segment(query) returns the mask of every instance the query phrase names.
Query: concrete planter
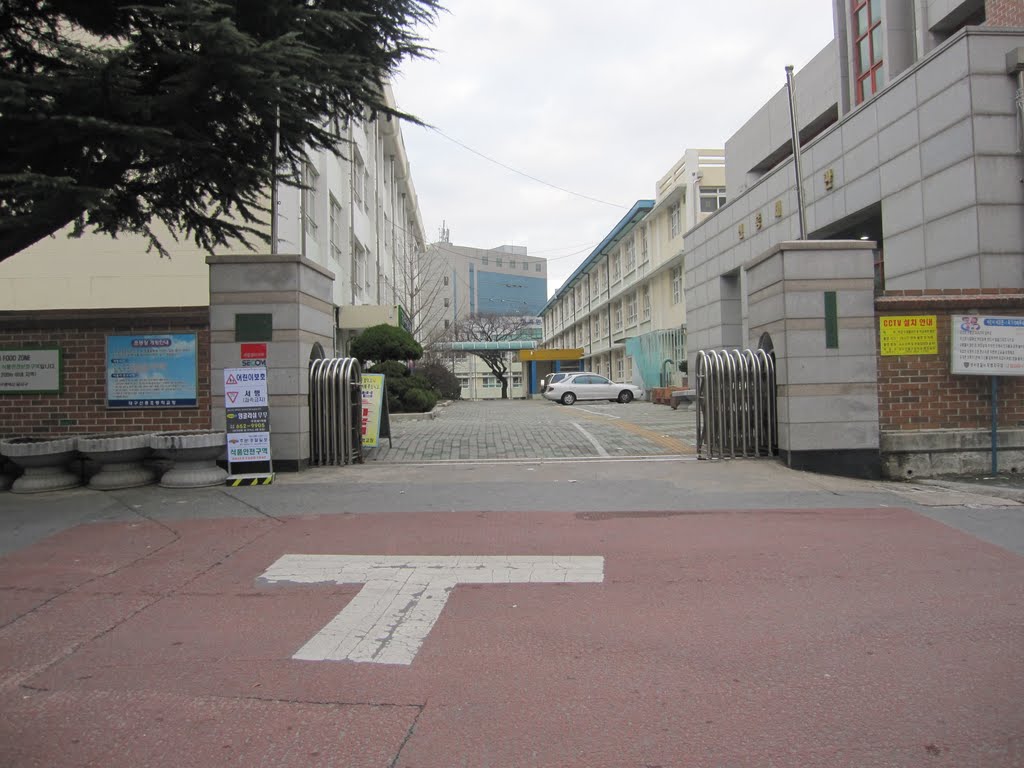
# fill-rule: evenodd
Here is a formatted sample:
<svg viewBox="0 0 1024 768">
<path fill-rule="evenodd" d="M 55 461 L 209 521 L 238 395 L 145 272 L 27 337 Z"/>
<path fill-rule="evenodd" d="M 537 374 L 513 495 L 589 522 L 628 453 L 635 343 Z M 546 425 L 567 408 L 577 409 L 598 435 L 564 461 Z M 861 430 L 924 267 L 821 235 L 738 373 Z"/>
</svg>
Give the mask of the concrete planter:
<svg viewBox="0 0 1024 768">
<path fill-rule="evenodd" d="M 78 436 L 69 436 L 58 438 L 19 437 L 0 441 L 0 452 L 12 462 L 24 470 L 22 476 L 13 481 L 10 490 L 15 493 L 34 493 L 58 490 L 75 487 L 81 484 L 80 476 L 68 469 L 68 465 L 76 455 Z"/>
<path fill-rule="evenodd" d="M 77 450 L 86 458 L 95 462 L 100 466 L 100 470 L 89 479 L 88 487 L 98 490 L 109 490 L 142 486 L 156 482 L 157 473 L 154 468 L 144 466 L 143 461 L 151 453 L 150 434 L 136 433 L 132 434 L 99 435 L 79 438 L 77 442 Z"/>
<path fill-rule="evenodd" d="M 222 431 L 194 431 L 192 432 L 171 432 L 157 433 L 150 436 L 150 445 L 159 457 L 173 460 L 173 464 L 160 479 L 160 486 L 171 488 L 190 488 L 220 485 L 224 483 L 227 475 L 225 470 L 217 466 L 216 461 L 226 455 L 226 433 Z"/>
</svg>

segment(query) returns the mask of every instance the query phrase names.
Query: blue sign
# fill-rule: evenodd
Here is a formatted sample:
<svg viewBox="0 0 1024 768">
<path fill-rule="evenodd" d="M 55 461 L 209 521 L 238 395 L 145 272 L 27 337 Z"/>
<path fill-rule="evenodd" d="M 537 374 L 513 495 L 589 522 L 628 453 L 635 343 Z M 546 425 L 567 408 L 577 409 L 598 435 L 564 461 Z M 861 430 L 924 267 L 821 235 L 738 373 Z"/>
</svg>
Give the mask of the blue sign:
<svg viewBox="0 0 1024 768">
<path fill-rule="evenodd" d="M 169 333 L 125 336 L 108 336 L 106 350 L 106 378 L 107 408 L 184 408 L 198 406 L 197 381 L 197 336 L 193 333 Z"/>
</svg>

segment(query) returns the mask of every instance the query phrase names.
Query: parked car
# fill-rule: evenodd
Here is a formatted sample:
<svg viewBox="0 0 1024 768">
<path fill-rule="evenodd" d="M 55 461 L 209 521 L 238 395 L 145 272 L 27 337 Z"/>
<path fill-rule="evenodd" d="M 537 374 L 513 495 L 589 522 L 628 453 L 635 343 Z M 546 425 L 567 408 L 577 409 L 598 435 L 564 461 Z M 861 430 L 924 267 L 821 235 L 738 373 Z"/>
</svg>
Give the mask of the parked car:
<svg viewBox="0 0 1024 768">
<path fill-rule="evenodd" d="M 606 400 L 627 403 L 644 395 L 644 389 L 632 384 L 616 383 L 603 376 L 590 373 L 574 373 L 566 376 L 560 380 L 549 384 L 543 394 L 545 398 L 570 406 L 578 400 Z"/>
<path fill-rule="evenodd" d="M 556 372 L 549 374 L 542 379 L 540 383 L 540 391 L 542 395 L 546 391 L 547 387 L 554 383 L 564 380 L 568 376 L 585 373 L 589 374 L 592 372 L 582 371 L 569 371 L 565 372 Z"/>
</svg>

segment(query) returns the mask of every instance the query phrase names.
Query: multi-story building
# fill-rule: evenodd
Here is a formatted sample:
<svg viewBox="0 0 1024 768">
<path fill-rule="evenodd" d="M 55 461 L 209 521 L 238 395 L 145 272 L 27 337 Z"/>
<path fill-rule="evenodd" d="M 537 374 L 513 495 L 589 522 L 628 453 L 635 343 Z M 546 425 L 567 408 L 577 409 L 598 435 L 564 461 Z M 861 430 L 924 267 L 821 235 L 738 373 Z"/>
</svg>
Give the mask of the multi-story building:
<svg viewBox="0 0 1024 768">
<path fill-rule="evenodd" d="M 686 358 L 683 233 L 726 203 L 724 162 L 722 150 L 689 149 L 656 184 L 656 199 L 638 201 L 547 302 L 542 314 L 544 322 L 543 346 L 550 348 L 583 348 L 581 367 L 623 381 L 631 380 L 648 388 L 678 384 L 682 376 L 679 366 Z"/>
<path fill-rule="evenodd" d="M 304 189 L 281 182 L 278 186 L 276 244 L 254 243 L 250 249 L 239 243 L 223 251 L 233 254 L 274 252 L 299 255 L 332 272 L 338 353 L 343 355 L 349 338 L 363 328 L 382 322 L 401 323 L 414 312 L 415 282 L 425 243 L 422 222 L 399 122 L 383 116 L 337 128 L 343 157 L 327 152 L 310 152 L 302 170 Z M 0 263 L 0 306 L 13 311 L 181 306 L 205 306 L 211 302 L 206 252 L 158 227 L 153 227 L 172 257 L 160 258 L 141 237 L 126 235 L 115 239 L 95 234 L 69 240 L 63 231 Z M 391 89 L 386 88 L 386 99 L 394 105 Z M 269 238 L 272 228 L 268 220 L 263 230 Z"/>
<path fill-rule="evenodd" d="M 486 314 L 537 317 L 547 298 L 547 264 L 546 259 L 528 256 L 526 246 L 504 245 L 489 249 L 453 245 L 445 239 L 428 245 L 422 265 L 420 294 L 423 298 L 419 310 L 422 316 L 420 339 L 426 343 L 446 336 L 448 331 L 460 321 L 473 314 Z"/>
<path fill-rule="evenodd" d="M 1008 329 L 1024 314 L 1024 6 L 1017 0 L 834 0 L 835 37 L 794 79 L 800 163 L 794 163 L 788 91 L 783 88 L 726 142 L 727 205 L 686 234 L 686 295 L 690 366 L 698 350 L 769 345 L 778 359 L 779 449 L 792 466 L 903 476 L 989 469 L 992 412 L 997 408 L 1003 461 L 1018 467 L 1024 452 L 1024 377 L 1003 374 L 995 403 L 991 378 L 955 370 L 950 350 L 966 317 L 1009 316 Z M 922 328 L 924 343 L 909 344 L 910 335 L 880 344 L 883 328 Z M 1021 338 L 1007 368 L 1022 371 Z"/>
<path fill-rule="evenodd" d="M 445 231 L 441 240 L 428 246 L 421 271 L 420 294 L 422 301 L 417 319 L 418 337 L 427 346 L 437 343 L 445 347 L 442 357 L 460 379 L 463 399 L 497 399 L 502 397 L 502 384 L 484 360 L 470 351 L 475 343 L 485 348 L 490 342 L 531 341 L 539 337 L 539 313 L 547 298 L 547 263 L 545 259 L 529 256 L 525 246 L 504 245 L 490 249 L 454 245 L 449 242 Z M 511 398 L 523 397 L 530 387 L 525 380 L 523 365 L 512 350 L 507 350 L 504 362 L 507 373 L 507 395 Z M 470 340 L 471 331 L 464 326 L 468 317 L 475 315 L 492 315 L 499 319 L 478 323 L 486 332 Z"/>
</svg>

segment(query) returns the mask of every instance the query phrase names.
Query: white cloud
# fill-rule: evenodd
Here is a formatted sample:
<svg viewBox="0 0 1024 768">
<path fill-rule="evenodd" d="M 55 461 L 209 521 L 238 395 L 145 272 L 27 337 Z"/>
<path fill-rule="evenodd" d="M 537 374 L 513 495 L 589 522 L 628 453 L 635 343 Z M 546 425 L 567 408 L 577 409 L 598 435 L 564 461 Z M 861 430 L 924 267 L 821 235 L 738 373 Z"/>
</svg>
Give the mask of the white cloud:
<svg viewBox="0 0 1024 768">
<path fill-rule="evenodd" d="M 432 132 L 406 124 L 403 130 L 428 240 L 434 241 L 444 220 L 455 244 L 486 248 L 512 242 L 549 259 L 549 293 L 555 291 L 588 253 L 580 244 L 596 245 L 637 199 L 653 198 L 656 182 L 689 147 L 719 147 L 785 82 L 784 65 L 803 66 L 832 39 L 831 4 L 815 0 L 777 0 L 773 4 L 740 0 L 712 3 L 667 3 L 662 0 L 636 0 L 629 4 L 607 0 L 446 0 L 448 11 L 425 36 L 438 51 L 434 60 L 408 62 L 393 86 L 400 107 L 485 155 L 556 186 L 624 207 L 615 208 L 555 190 L 492 163 Z"/>
</svg>

